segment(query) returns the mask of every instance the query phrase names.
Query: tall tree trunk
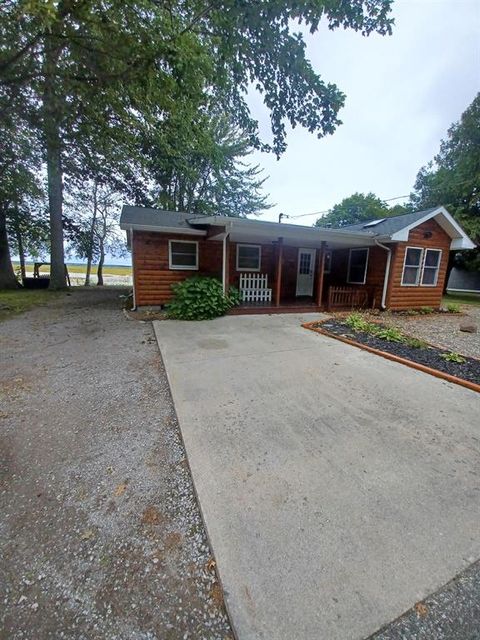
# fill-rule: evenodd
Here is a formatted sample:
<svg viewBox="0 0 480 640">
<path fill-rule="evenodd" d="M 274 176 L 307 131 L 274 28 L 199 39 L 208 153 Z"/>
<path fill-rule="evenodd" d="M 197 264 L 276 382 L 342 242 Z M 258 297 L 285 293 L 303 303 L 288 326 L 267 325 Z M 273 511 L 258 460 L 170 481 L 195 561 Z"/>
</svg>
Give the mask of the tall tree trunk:
<svg viewBox="0 0 480 640">
<path fill-rule="evenodd" d="M 103 266 L 105 258 L 104 243 L 104 239 L 105 238 L 101 237 L 99 243 L 100 254 L 99 261 L 97 269 L 97 286 L 104 286 L 103 275 Z"/>
<path fill-rule="evenodd" d="M 14 272 L 11 260 L 6 225 L 6 215 L 4 206 L 0 205 L 0 289 L 13 289 L 18 288 L 19 285 Z"/>
<path fill-rule="evenodd" d="M 25 259 L 25 255 L 22 235 L 20 227 L 18 221 L 18 212 L 17 214 L 17 218 L 15 222 L 15 231 L 17 243 L 18 251 L 20 266 L 22 281 L 26 276 Z"/>
<path fill-rule="evenodd" d="M 62 97 L 57 93 L 55 83 L 56 65 L 62 48 L 48 35 L 45 39 L 45 74 L 43 104 L 43 123 L 46 151 L 47 178 L 50 221 L 50 289 L 57 289 L 66 288 L 67 284 L 64 263 L 63 228 L 63 181 L 61 157 L 61 131 Z"/>
<path fill-rule="evenodd" d="M 93 201 L 93 212 L 90 230 L 89 231 L 89 243 L 87 251 L 87 261 L 85 281 L 84 286 L 90 286 L 91 267 L 92 265 L 94 244 L 95 234 L 95 229 L 97 214 L 97 191 L 98 187 L 96 182 L 94 182 Z"/>
</svg>

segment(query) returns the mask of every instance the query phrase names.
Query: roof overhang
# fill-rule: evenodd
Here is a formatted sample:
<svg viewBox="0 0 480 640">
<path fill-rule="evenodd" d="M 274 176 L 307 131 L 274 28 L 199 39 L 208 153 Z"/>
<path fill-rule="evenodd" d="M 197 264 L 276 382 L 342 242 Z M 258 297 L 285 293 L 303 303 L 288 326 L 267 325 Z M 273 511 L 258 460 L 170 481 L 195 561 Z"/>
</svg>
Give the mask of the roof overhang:
<svg viewBox="0 0 480 640">
<path fill-rule="evenodd" d="M 431 219 L 435 220 L 451 238 L 451 244 L 450 248 L 453 250 L 472 249 L 476 247 L 475 243 L 470 239 L 446 208 L 441 206 L 427 213 L 424 217 L 405 227 L 399 231 L 391 235 L 391 241 L 408 241 L 409 232 L 414 228 Z"/>
<path fill-rule="evenodd" d="M 335 248 L 357 246 L 370 246 L 374 244 L 374 238 L 363 233 L 314 227 L 262 221 L 243 218 L 229 218 L 222 216 L 210 216 L 200 219 L 188 219 L 189 224 L 194 227 L 203 226 L 223 227 L 233 242 L 260 243 L 275 242 L 282 238 L 286 245 L 317 248 L 321 242 L 326 242 L 328 246 Z"/>
<path fill-rule="evenodd" d="M 128 223 L 120 223 L 120 228 L 128 232 L 133 230 L 136 231 L 145 231 L 184 235 L 190 235 L 206 236 L 208 231 L 194 228 L 188 228 L 168 227 L 157 225 L 144 225 Z"/>
</svg>

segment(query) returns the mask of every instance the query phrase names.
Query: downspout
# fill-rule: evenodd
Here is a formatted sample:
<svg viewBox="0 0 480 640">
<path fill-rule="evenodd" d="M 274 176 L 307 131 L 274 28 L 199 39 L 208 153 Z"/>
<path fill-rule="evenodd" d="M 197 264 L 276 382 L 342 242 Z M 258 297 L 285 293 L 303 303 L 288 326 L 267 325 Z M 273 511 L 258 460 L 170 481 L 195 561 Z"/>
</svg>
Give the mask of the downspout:
<svg viewBox="0 0 480 640">
<path fill-rule="evenodd" d="M 132 281 L 133 299 L 133 303 L 132 310 L 135 311 L 137 307 L 136 306 L 135 282 L 135 269 L 134 248 L 134 244 L 133 229 L 131 225 L 130 228 L 130 239 L 131 245 L 132 267 Z"/>
<path fill-rule="evenodd" d="M 391 248 L 384 245 L 378 241 L 379 240 L 374 239 L 375 244 L 381 248 L 387 251 L 387 257 L 384 280 L 381 303 L 381 307 L 384 311 L 386 308 L 386 300 L 388 288 L 388 284 L 390 269 L 392 251 Z"/>
</svg>

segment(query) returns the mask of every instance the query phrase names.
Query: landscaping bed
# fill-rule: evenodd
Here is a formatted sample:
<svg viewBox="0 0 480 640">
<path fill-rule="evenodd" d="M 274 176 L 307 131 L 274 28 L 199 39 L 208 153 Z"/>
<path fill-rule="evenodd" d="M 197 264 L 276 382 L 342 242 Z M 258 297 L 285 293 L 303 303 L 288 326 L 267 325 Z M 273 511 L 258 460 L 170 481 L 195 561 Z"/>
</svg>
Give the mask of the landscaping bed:
<svg viewBox="0 0 480 640">
<path fill-rule="evenodd" d="M 309 325 L 313 329 L 320 329 L 324 332 L 347 339 L 366 346 L 429 368 L 480 386 L 480 360 L 446 350 L 405 334 L 397 329 L 380 324 L 368 322 L 358 314 L 352 314 L 343 320 L 335 318 Z"/>
</svg>

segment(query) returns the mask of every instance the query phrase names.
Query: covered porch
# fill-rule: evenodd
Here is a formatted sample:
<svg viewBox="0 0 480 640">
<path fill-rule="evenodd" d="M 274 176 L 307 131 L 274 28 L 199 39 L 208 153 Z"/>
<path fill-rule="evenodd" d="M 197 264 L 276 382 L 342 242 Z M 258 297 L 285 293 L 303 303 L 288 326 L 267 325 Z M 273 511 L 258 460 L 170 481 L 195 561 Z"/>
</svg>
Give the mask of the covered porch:
<svg viewBox="0 0 480 640">
<path fill-rule="evenodd" d="M 346 230 L 335 230 L 239 219 L 213 217 L 201 220 L 207 233 L 207 241 L 221 243 L 222 270 L 221 277 L 225 292 L 233 285 L 240 291 L 242 301 L 240 306 L 231 311 L 232 314 L 274 313 L 292 313 L 374 306 L 379 304 L 383 286 L 388 251 L 377 246 L 370 237 Z"/>
</svg>

